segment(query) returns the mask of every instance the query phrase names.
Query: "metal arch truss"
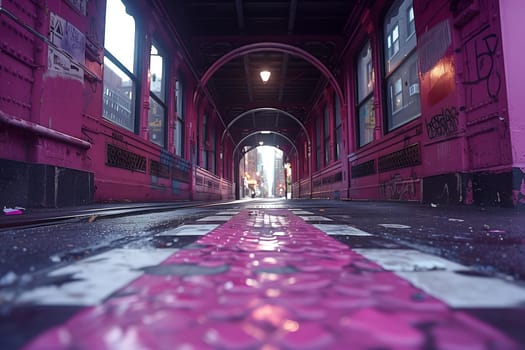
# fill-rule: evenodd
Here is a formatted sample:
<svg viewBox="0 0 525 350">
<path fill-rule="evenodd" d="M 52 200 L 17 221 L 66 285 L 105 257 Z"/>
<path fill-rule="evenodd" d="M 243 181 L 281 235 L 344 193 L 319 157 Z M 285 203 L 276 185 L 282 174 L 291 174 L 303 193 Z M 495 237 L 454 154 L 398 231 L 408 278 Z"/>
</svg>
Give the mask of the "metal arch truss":
<svg viewBox="0 0 525 350">
<path fill-rule="evenodd" d="M 263 107 L 261 108 L 255 108 L 244 112 L 240 114 L 231 121 L 226 127 L 222 134 L 221 139 L 221 144 L 222 144 L 225 136 L 229 131 L 230 128 L 240 119 L 252 113 L 255 113 L 263 111 L 275 111 L 283 114 L 292 119 L 299 124 L 303 131 L 307 139 L 308 145 L 312 144 L 311 143 L 310 137 L 304 124 L 297 118 L 293 115 L 286 111 L 277 108 L 267 107 Z"/>
<path fill-rule="evenodd" d="M 261 133 L 261 131 L 256 131 L 249 134 L 240 140 L 234 148 L 232 152 L 234 156 L 238 149 L 243 143 L 243 142 L 253 136 Z M 298 155 L 298 150 L 296 146 L 291 139 L 287 136 L 279 132 L 275 131 L 270 131 L 270 133 L 278 135 L 288 141 L 292 146 Z"/>
<path fill-rule="evenodd" d="M 199 85 L 196 90 L 194 96 L 194 103 L 196 100 L 198 95 L 198 91 L 206 85 L 209 80 L 217 70 L 230 61 L 234 59 L 251 53 L 262 52 L 280 52 L 285 53 L 302 58 L 314 66 L 327 78 L 337 94 L 343 106 L 345 100 L 341 89 L 335 77 L 332 73 L 323 63 L 310 53 L 302 49 L 295 46 L 283 43 L 273 42 L 262 42 L 258 43 L 248 44 L 235 49 L 225 54 L 211 65 L 204 74 L 200 80 Z"/>
</svg>

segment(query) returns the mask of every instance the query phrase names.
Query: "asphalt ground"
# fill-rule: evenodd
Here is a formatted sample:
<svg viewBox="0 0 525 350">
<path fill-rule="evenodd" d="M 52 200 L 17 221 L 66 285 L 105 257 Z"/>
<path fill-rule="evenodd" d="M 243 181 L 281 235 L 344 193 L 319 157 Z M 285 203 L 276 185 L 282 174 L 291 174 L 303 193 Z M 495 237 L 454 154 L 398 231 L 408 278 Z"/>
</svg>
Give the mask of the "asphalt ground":
<svg viewBox="0 0 525 350">
<path fill-rule="evenodd" d="M 355 250 L 370 252 L 372 257 L 377 251 L 386 252 L 389 259 L 403 261 L 407 256 L 398 257 L 399 251 L 414 257 L 419 253 L 442 258 L 462 266 L 454 274 L 490 281 L 506 281 L 520 287 L 525 281 L 525 234 L 524 230 L 525 218 L 522 212 L 510 209 L 471 207 L 444 207 L 426 206 L 415 203 L 361 202 L 318 200 L 294 200 L 257 199 L 251 200 L 217 203 L 130 203 L 59 209 L 29 210 L 20 215 L 0 218 L 0 340 L 0 349 L 16 349 L 48 328 L 65 322 L 79 312 L 82 307 L 74 303 L 58 306 L 17 302 L 17 297 L 30 290 L 51 286 L 55 288 L 78 282 L 79 278 L 74 274 L 53 275 L 53 271 L 70 267 L 76 263 L 121 249 L 135 249 L 139 256 L 144 249 L 189 249 L 200 236 L 164 234 L 185 226 L 206 223 L 219 225 L 224 223 L 218 214 L 224 211 L 282 209 L 308 212 L 308 223 L 325 228 L 331 224 L 342 225 L 368 235 L 331 234 L 333 238 Z M 521 344 L 525 344 L 525 339 L 522 330 L 525 325 L 524 305 L 520 304 L 509 307 L 504 299 L 514 296 L 495 294 L 487 299 L 491 307 L 457 304 L 454 308 L 497 328 Z M 422 266 L 421 262 L 403 267 L 416 274 L 418 269 L 440 270 L 444 267 L 438 263 L 428 266 L 428 260 Z M 427 349 L 441 348 L 435 344 Z M 212 220 L 201 222 L 207 217 Z"/>
</svg>

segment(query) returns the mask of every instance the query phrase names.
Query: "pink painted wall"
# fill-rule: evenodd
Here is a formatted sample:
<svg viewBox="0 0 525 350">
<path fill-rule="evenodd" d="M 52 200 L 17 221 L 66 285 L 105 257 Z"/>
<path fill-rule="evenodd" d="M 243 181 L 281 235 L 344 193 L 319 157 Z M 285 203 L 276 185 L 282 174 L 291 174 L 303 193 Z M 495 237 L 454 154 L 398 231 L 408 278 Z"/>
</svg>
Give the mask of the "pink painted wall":
<svg viewBox="0 0 525 350">
<path fill-rule="evenodd" d="M 53 58 L 46 44 L 24 29 L 22 25 L 2 14 L 1 18 L 3 43 L 7 51 L 0 52 L 0 82 L 0 110 L 6 119 L 22 119 L 32 125 L 36 125 L 77 138 L 81 138 L 81 116 L 84 104 L 84 88 L 87 83 L 82 74 L 73 77 L 65 73 L 60 73 L 50 68 L 48 56 Z M 0 158 L 79 169 L 86 169 L 85 150 L 71 143 L 59 141 L 52 137 L 1 124 Z M 7 0 L 2 2 L 3 7 L 17 17 L 20 22 L 29 26 L 45 36 L 49 31 L 52 13 L 68 19 L 73 26 L 83 32 L 87 32 L 88 22 L 86 18 L 78 15 L 76 11 L 62 1 L 55 0 L 46 2 L 45 5 L 36 5 L 32 2 Z M 63 59 L 64 67 L 69 68 L 71 61 Z"/>
<path fill-rule="evenodd" d="M 525 104 L 524 94 L 525 88 L 525 71 L 523 68 L 523 57 L 525 57 L 525 47 L 523 44 L 523 38 L 525 11 L 523 1 L 519 0 L 500 0 L 501 31 L 502 35 L 501 43 L 503 54 L 503 58 L 505 65 L 505 76 L 508 105 L 508 109 L 506 115 L 510 129 L 510 136 L 512 143 L 512 159 L 514 167 L 525 168 L 525 116 L 524 118 Z"/>
<path fill-rule="evenodd" d="M 416 16 L 416 30 L 418 37 L 418 50 L 420 74 L 422 137 L 422 147 L 424 154 L 420 177 L 464 171 L 468 168 L 466 163 L 468 156 L 464 136 L 464 115 L 461 111 L 463 105 L 458 94 L 461 84 L 457 75 L 463 63 L 455 58 L 454 51 L 459 45 L 456 39 L 452 16 L 448 1 L 424 2 L 417 2 L 413 3 Z"/>
<path fill-rule="evenodd" d="M 142 88 L 137 97 L 140 103 L 135 115 L 140 118 L 140 125 L 136 134 L 102 118 L 103 102 L 103 57 L 105 18 L 105 1 L 86 1 L 86 8 L 63 0 L 50 0 L 39 6 L 30 1 L 3 0 L 1 5 L 26 24 L 54 42 L 58 36 L 48 36 L 56 26 L 56 15 L 62 19 L 61 25 L 70 26 L 79 39 L 65 50 L 74 57 L 73 61 L 56 54 L 47 44 L 4 15 L 0 16 L 2 28 L 2 43 L 8 49 L 0 51 L 0 117 L 8 121 L 21 119 L 45 131 L 38 134 L 0 121 L 0 158 L 77 169 L 94 174 L 95 186 L 94 201 L 130 200 L 134 201 L 192 199 L 196 190 L 191 166 L 185 159 L 192 159 L 191 142 L 195 140 L 197 115 L 192 97 L 196 82 L 167 29 L 159 25 L 162 20 L 159 14 L 153 15 L 151 4 L 145 1 L 133 2 L 129 12 L 140 17 L 137 35 L 144 35 L 147 48 L 140 54 L 145 58 L 138 76 L 142 81 Z M 164 149 L 149 141 L 148 119 L 149 105 L 149 43 L 152 37 L 160 39 L 164 45 L 171 70 L 167 75 L 169 89 L 168 96 L 174 96 L 175 75 L 183 74 L 185 84 L 185 138 L 183 160 L 174 155 L 174 103 L 168 102 L 167 145 Z M 111 166 L 112 162 L 109 148 L 131 155 L 130 161 L 138 161 L 140 169 L 127 169 L 117 166 Z M 213 198 L 231 198 L 231 181 L 206 173 L 203 178 L 218 178 L 219 190 L 205 188 L 200 191 L 213 193 Z M 57 132 L 68 140 L 56 139 Z M 88 70 L 77 69 L 80 62 Z"/>
<path fill-rule="evenodd" d="M 459 64 L 457 74 L 460 82 L 459 101 L 463 109 L 465 134 L 468 157 L 467 166 L 470 171 L 500 171 L 504 169 L 509 169 L 512 163 L 508 121 L 506 117 L 507 103 L 505 73 L 502 42 L 500 27 L 499 4 L 497 0 L 476 0 L 468 7 L 454 14 L 453 23 L 455 27 L 456 47 L 458 51 L 457 60 Z"/>
<path fill-rule="evenodd" d="M 416 25 L 421 108 L 421 116 L 391 132 L 385 132 L 383 125 L 384 103 L 384 81 L 378 73 L 382 71 L 382 15 L 391 3 L 384 1 L 375 2 L 373 7 L 364 12 L 350 35 L 352 39 L 343 60 L 348 112 L 348 132 L 346 136 L 348 147 L 348 166 L 356 175 L 350 178 L 348 192 L 351 199 L 430 200 L 425 194 L 436 192 L 450 200 L 472 203 L 472 198 L 466 200 L 468 183 L 471 187 L 474 175 L 487 174 L 496 176 L 488 180 L 489 189 L 477 189 L 478 193 L 487 190 L 500 202 L 500 197 L 508 194 L 509 183 L 497 185 L 499 174 L 510 173 L 513 164 L 512 157 L 525 160 L 523 135 L 525 124 L 518 114 L 521 104 L 511 106 L 507 117 L 507 91 L 514 87 L 510 97 L 519 100 L 520 89 L 515 87 L 524 79 L 521 70 L 506 88 L 506 78 L 513 66 L 518 67 L 521 47 L 512 46 L 504 60 L 505 30 L 515 36 L 520 16 L 515 14 L 512 9 L 519 6 L 517 2 L 505 3 L 513 17 L 503 28 L 503 41 L 500 29 L 499 4 L 497 0 L 474 0 L 466 6 L 461 1 L 458 9 L 454 9 L 449 0 L 433 1 L 414 1 L 415 20 Z M 366 40 L 370 40 L 376 77 L 374 92 L 376 123 L 375 137 L 372 142 L 360 148 L 356 146 L 355 71 L 356 55 Z M 393 169 L 381 170 L 380 160 L 399 153 L 404 155 L 399 159 L 409 156 L 409 149 L 419 151 L 419 161 Z M 511 140 L 509 128 L 513 136 Z"/>
</svg>

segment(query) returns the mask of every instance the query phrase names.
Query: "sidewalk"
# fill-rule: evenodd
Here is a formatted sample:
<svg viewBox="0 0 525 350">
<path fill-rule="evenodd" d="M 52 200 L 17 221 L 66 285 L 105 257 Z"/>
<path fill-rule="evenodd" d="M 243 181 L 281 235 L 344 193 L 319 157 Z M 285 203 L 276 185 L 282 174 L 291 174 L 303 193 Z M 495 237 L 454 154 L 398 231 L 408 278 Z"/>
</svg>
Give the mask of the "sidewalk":
<svg viewBox="0 0 525 350">
<path fill-rule="evenodd" d="M 132 203 L 128 202 L 110 203 L 98 203 L 82 206 L 78 206 L 58 208 L 33 208 L 23 209 L 21 214 L 15 215 L 7 215 L 1 212 L 0 223 L 0 229 L 22 226 L 45 224 L 74 219 L 88 218 L 94 215 L 98 216 L 113 217 L 152 212 L 159 211 L 166 211 L 181 208 L 193 207 L 210 202 L 196 201 L 176 201 L 174 202 L 138 202 Z"/>
</svg>

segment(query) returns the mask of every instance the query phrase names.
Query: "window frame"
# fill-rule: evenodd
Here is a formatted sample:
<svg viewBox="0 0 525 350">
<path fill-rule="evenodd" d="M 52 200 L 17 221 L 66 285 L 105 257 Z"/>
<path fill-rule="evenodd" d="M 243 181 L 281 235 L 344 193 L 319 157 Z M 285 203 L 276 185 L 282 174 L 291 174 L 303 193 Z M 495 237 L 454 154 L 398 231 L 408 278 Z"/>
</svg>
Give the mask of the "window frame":
<svg viewBox="0 0 525 350">
<path fill-rule="evenodd" d="M 208 170 L 214 174 L 216 174 L 216 128 L 211 128 L 210 131 L 211 131 L 210 138 L 210 147 L 208 156 L 209 158 L 209 166 Z"/>
<path fill-rule="evenodd" d="M 356 69 L 355 82 L 356 90 L 355 95 L 356 103 L 355 107 L 356 121 L 356 139 L 357 147 L 360 148 L 365 146 L 374 141 L 375 118 L 374 101 L 375 79 L 376 74 L 374 69 L 372 51 L 372 44 L 369 38 L 363 44 L 358 52 L 358 53 L 355 65 Z M 374 125 L 370 132 L 370 137 L 364 137 L 369 134 L 365 132 L 370 129 L 365 128 L 367 119 L 371 119 Z M 369 89 L 366 87 L 362 90 L 366 92 L 361 96 L 361 83 L 370 85 Z M 370 56 L 369 61 L 361 58 Z M 369 112 L 365 115 L 361 114 L 365 110 Z M 364 56 L 362 55 L 367 50 L 367 54 Z M 361 70 L 363 72 L 363 76 L 360 75 Z M 365 70 L 360 69 L 366 67 Z"/>
<path fill-rule="evenodd" d="M 382 74 L 384 98 L 382 104 L 385 109 L 383 114 L 384 126 L 384 132 L 389 133 L 407 124 L 421 116 L 421 103 L 417 43 L 416 32 L 410 33 L 408 24 L 409 20 L 409 9 L 413 7 L 413 0 L 396 0 L 389 8 L 383 20 L 383 45 L 384 49 L 383 56 L 383 76 Z M 398 27 L 401 32 L 399 34 L 400 50 L 394 55 L 390 56 L 388 46 L 388 37 L 391 31 L 388 27 L 390 22 L 390 26 Z M 401 78 L 401 91 L 394 91 L 395 85 Z M 401 107 L 394 109 L 396 99 L 401 102 Z M 415 66 L 415 74 L 411 74 L 414 69 Z M 393 16 L 394 13 L 398 15 Z"/>
<path fill-rule="evenodd" d="M 184 159 L 185 125 L 185 100 L 184 102 L 185 94 L 184 89 L 185 85 L 183 76 L 179 71 L 176 75 L 175 87 L 174 91 L 175 97 L 175 123 L 174 138 L 175 154 L 180 157 Z"/>
<path fill-rule="evenodd" d="M 323 142 L 324 158 L 323 156 L 324 165 L 326 166 L 330 163 L 331 159 L 330 134 L 330 116 L 329 105 L 330 104 L 326 103 L 323 110 Z"/>
<path fill-rule="evenodd" d="M 342 126 L 341 105 L 340 100 L 338 95 L 335 91 L 333 94 L 333 110 L 334 120 L 333 124 L 334 134 L 334 160 L 341 160 L 341 154 L 342 146 L 341 148 L 342 140 Z"/>
<path fill-rule="evenodd" d="M 129 67 L 113 54 L 108 47 L 108 24 L 112 24 L 107 19 L 107 14 L 106 16 L 104 37 L 105 41 L 103 50 L 104 54 L 103 61 L 104 61 L 103 70 L 103 91 L 102 118 L 113 124 L 123 128 L 133 133 L 137 133 L 139 129 L 140 118 L 139 113 L 139 100 L 138 95 L 141 90 L 141 84 L 139 72 L 140 62 L 140 57 L 139 53 L 141 45 L 140 35 L 137 35 L 138 31 L 137 19 L 132 15 L 124 11 L 123 15 L 127 16 L 133 20 L 133 52 L 131 66 Z M 115 93 L 116 91 L 110 89 L 107 84 L 108 75 L 107 70 L 111 71 L 116 77 L 122 74 L 128 78 L 130 82 L 129 97 L 129 123 L 118 121 L 118 117 L 113 114 L 117 105 L 116 112 L 118 112 L 118 106 L 123 104 L 119 104 L 119 100 L 115 101 L 110 100 L 111 95 L 109 92 Z M 108 12 L 108 5 L 110 1 L 119 2 L 126 11 L 126 6 L 122 0 L 107 0 L 105 11 Z M 112 64 L 119 71 L 114 71 L 111 67 Z M 106 109 L 106 107 L 111 107 L 113 111 Z M 108 115 L 109 112 L 114 115 Z M 123 84 L 120 88 L 124 88 Z"/>
<path fill-rule="evenodd" d="M 322 126 L 321 122 L 321 118 L 316 118 L 316 130 L 314 130 L 315 134 L 316 148 L 316 155 L 315 159 L 316 163 L 316 170 L 320 170 L 322 167 L 322 154 L 321 150 L 322 130 L 321 126 Z"/>
<path fill-rule="evenodd" d="M 209 113 L 205 112 L 202 117 L 201 130 L 200 134 L 202 135 L 201 156 L 201 160 L 200 164 L 202 168 L 207 169 L 208 169 L 208 151 L 206 143 L 208 141 L 206 141 L 208 137 L 208 125 L 209 119 L 208 114 Z"/>
<path fill-rule="evenodd" d="M 150 142 L 152 142 L 158 145 L 163 148 L 167 148 L 167 128 L 168 102 L 167 92 L 168 90 L 168 82 L 166 78 L 168 76 L 169 68 L 167 65 L 168 60 L 166 58 L 165 51 L 163 50 L 161 45 L 159 45 L 157 41 L 152 41 L 151 45 L 150 54 L 150 74 L 151 72 L 151 57 L 152 55 L 151 50 L 154 46 L 157 51 L 157 55 L 162 58 L 162 87 L 160 92 L 162 96 L 160 96 L 151 89 L 153 81 L 153 74 L 151 74 L 150 79 L 150 88 L 149 92 L 150 104 L 150 108 L 148 112 L 148 126 Z M 152 138 L 152 132 L 150 128 L 150 113 L 152 108 L 151 99 L 163 109 L 162 124 L 162 143 L 155 142 Z"/>
</svg>

